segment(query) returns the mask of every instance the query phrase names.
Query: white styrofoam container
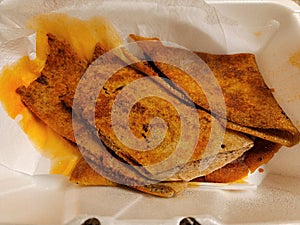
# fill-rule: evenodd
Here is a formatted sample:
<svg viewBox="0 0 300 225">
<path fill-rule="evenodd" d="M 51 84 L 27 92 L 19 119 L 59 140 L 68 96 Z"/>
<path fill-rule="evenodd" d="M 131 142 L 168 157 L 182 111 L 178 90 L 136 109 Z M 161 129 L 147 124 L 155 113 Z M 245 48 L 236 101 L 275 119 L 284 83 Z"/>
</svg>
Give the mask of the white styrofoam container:
<svg viewBox="0 0 300 225">
<path fill-rule="evenodd" d="M 96 217 L 100 220 L 102 225 L 129 225 L 133 224 L 156 225 L 176 225 L 183 217 L 192 216 L 202 225 L 223 224 L 300 224 L 300 144 L 290 149 L 283 148 L 268 165 L 268 175 L 256 190 L 240 191 L 228 191 L 212 189 L 189 189 L 180 197 L 169 199 L 163 199 L 145 195 L 129 190 L 106 187 L 79 187 L 68 182 L 67 178 L 55 175 L 49 175 L 31 176 L 13 171 L 0 165 L 0 224 L 38 224 L 49 225 L 64 224 L 71 225 L 80 224 L 88 218 Z M 224 0 L 218 1 L 207 0 L 208 3 L 217 8 L 221 14 L 237 20 L 241 25 L 257 27 L 270 21 L 276 21 L 277 25 L 276 31 L 262 49 L 256 50 L 257 58 L 260 69 L 268 85 L 276 90 L 274 94 L 278 101 L 299 129 L 300 127 L 300 69 L 289 64 L 289 57 L 293 54 L 300 51 L 300 7 L 288 0 Z"/>
</svg>

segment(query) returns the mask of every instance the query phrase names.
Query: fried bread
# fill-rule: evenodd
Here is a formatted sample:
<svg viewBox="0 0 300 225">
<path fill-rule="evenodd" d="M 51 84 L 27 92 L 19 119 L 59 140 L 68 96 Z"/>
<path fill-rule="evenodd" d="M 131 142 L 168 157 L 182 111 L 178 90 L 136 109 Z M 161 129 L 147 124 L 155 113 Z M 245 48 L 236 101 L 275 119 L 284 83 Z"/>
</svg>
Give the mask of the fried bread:
<svg viewBox="0 0 300 225">
<path fill-rule="evenodd" d="M 222 92 L 226 106 L 226 113 L 227 127 L 231 129 L 245 133 L 286 146 L 292 146 L 299 142 L 300 135 L 297 129 L 279 105 L 275 99 L 270 88 L 265 83 L 257 66 L 254 54 L 245 53 L 226 55 L 218 55 L 196 52 L 195 54 L 204 62 L 205 68 L 201 71 L 203 79 L 210 76 L 214 76 L 217 80 Z M 159 71 L 179 86 L 182 87 L 196 104 L 209 112 L 211 111 L 205 91 L 197 83 L 190 75 L 175 66 L 165 64 L 166 58 L 172 57 L 175 62 L 180 63 L 191 52 L 178 48 L 165 46 L 160 42 L 158 38 L 147 38 L 135 35 L 129 35 L 133 40 L 137 42 L 147 56 L 150 57 Z M 213 110 L 216 117 L 223 115 L 223 108 Z"/>
</svg>

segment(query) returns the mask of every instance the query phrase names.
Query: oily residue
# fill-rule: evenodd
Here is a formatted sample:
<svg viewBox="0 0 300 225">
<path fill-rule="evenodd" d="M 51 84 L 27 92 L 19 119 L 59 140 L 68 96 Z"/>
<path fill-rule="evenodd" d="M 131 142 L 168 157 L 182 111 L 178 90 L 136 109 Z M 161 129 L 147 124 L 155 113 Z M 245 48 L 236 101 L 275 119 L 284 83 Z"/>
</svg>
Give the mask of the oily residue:
<svg viewBox="0 0 300 225">
<path fill-rule="evenodd" d="M 257 37 L 258 37 L 262 36 L 262 32 L 260 31 L 255 32 L 252 34 Z"/>
<path fill-rule="evenodd" d="M 289 63 L 293 66 L 294 66 L 300 69 L 300 49 L 299 51 L 291 55 L 289 59 Z"/>
<path fill-rule="evenodd" d="M 263 173 L 264 171 L 264 169 L 263 168 L 259 168 L 258 171 L 259 173 Z"/>
<path fill-rule="evenodd" d="M 100 43 L 109 49 L 119 46 L 122 42 L 121 38 L 108 21 L 100 17 L 95 17 L 85 21 L 62 14 L 46 14 L 31 18 L 27 23 L 28 27 L 36 31 L 36 59 L 32 60 L 26 55 L 12 65 L 5 66 L 1 72 L 0 77 L 0 103 L 5 109 L 8 115 L 13 119 L 22 118 L 18 123 L 29 138 L 33 142 L 35 146 L 42 154 L 50 159 L 52 164 L 51 173 L 69 175 L 77 162 L 81 156 L 76 147 L 64 139 L 48 127 L 28 110 L 22 102 L 15 90 L 21 86 L 27 86 L 35 79 L 39 76 L 45 64 L 49 49 L 47 38 L 47 33 L 51 33 L 69 42 L 77 53 L 83 60 L 89 60 L 92 56 L 96 43 Z M 40 82 L 46 82 L 46 80 L 40 80 Z"/>
</svg>

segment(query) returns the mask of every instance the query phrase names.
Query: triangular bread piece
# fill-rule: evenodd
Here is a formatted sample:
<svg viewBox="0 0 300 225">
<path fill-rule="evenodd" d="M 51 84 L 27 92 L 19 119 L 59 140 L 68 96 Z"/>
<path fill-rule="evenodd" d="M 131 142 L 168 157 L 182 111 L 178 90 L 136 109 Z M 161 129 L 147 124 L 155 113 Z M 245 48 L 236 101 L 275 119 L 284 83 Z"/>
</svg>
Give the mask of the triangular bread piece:
<svg viewBox="0 0 300 225">
<path fill-rule="evenodd" d="M 116 166 L 111 165 L 114 156 L 110 154 L 104 146 L 100 144 L 98 139 L 80 118 L 72 118 L 72 112 L 70 107 L 67 107 L 61 99 L 66 93 L 71 94 L 73 90 L 69 89 L 68 85 L 76 85 L 76 79 L 80 79 L 88 65 L 88 62 L 83 62 L 71 48 L 69 44 L 64 41 L 57 39 L 54 35 L 48 34 L 48 39 L 50 50 L 45 66 L 40 76 L 27 87 L 22 86 L 17 91 L 20 95 L 23 102 L 34 114 L 46 124 L 60 135 L 78 145 L 82 149 L 81 153 L 86 160 L 91 159 L 98 162 L 97 168 L 103 169 L 105 176 L 111 178 L 111 180 L 117 180 L 121 183 L 130 184 L 144 183 L 148 180 L 135 171 L 123 164 Z M 95 49 L 95 56 L 103 52 L 98 45 Z M 77 139 L 75 139 L 73 131 L 74 126 L 78 133 Z M 74 77 L 70 79 L 72 74 Z"/>
<path fill-rule="evenodd" d="M 76 166 L 73 171 L 70 177 L 70 181 L 76 183 L 80 185 L 89 186 L 115 186 L 122 187 L 122 185 L 112 182 L 101 175 L 91 168 L 89 164 L 87 163 L 85 159 L 81 159 Z M 183 192 L 187 187 L 187 182 L 160 182 L 152 184 L 140 186 L 131 186 L 135 189 L 148 194 L 157 196 L 162 197 L 173 197 Z"/>
<path fill-rule="evenodd" d="M 261 166 L 265 164 L 277 153 L 281 146 L 281 145 L 272 142 L 257 138 L 255 141 L 255 144 L 253 148 L 243 154 L 242 156 L 223 167 L 205 176 L 194 179 L 192 182 L 205 182 L 224 183 L 235 182 L 244 178 L 248 176 L 249 173 L 253 173 L 256 170 Z M 263 168 L 260 172 L 264 172 Z"/>
<path fill-rule="evenodd" d="M 273 97 L 272 92 L 265 83 L 256 63 L 255 55 L 246 53 L 227 55 L 216 55 L 205 53 L 195 53 L 208 65 L 209 69 L 204 72 L 203 76 L 212 72 L 221 87 L 226 106 L 226 118 L 220 119 L 227 119 L 227 127 L 232 129 L 287 146 L 292 146 L 299 142 L 300 135 L 298 130 L 293 124 Z M 199 106 L 206 110 L 210 111 L 209 104 L 204 92 L 190 75 L 176 67 L 171 65 L 164 64 L 166 58 L 171 57 L 174 61 L 179 63 L 185 59 L 186 54 L 191 54 L 187 51 L 179 48 L 165 46 L 156 38 L 147 38 L 135 35 L 129 35 L 133 40 L 137 42 L 146 55 L 151 58 L 157 68 L 167 77 L 185 90 L 192 100 Z M 217 110 L 213 111 L 216 115 L 225 113 Z"/>
</svg>

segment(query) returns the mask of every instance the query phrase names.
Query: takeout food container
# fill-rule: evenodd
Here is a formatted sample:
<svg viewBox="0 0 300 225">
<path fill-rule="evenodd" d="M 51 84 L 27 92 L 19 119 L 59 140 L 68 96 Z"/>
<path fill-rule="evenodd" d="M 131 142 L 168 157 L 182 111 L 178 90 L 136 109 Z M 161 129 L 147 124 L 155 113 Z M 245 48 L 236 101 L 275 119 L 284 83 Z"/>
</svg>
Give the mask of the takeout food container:
<svg viewBox="0 0 300 225">
<path fill-rule="evenodd" d="M 49 162 L 35 151 L 30 142 L 14 122 L 2 111 L 0 119 L 1 134 L 0 139 L 1 148 L 0 155 L 2 165 L 0 169 L 0 224 L 82 224 L 87 218 L 97 217 L 104 224 L 178 224 L 182 218 L 192 216 L 202 224 L 300 224 L 300 167 L 298 161 L 300 157 L 300 145 L 288 149 L 283 147 L 265 168 L 265 178 L 257 188 L 250 187 L 246 190 L 228 191 L 226 186 L 218 187 L 205 186 L 189 189 L 182 195 L 171 199 L 162 199 L 123 189 L 106 187 L 79 187 L 69 183 L 66 177 L 46 174 L 49 169 Z M 300 130 L 300 93 L 299 89 L 300 79 L 300 7 L 290 1 L 285 0 L 261 1 L 207 1 L 208 4 L 216 8 L 219 16 L 216 18 L 213 10 L 209 18 L 199 16 L 206 22 L 197 21 L 196 13 L 188 15 L 183 14 L 206 6 L 196 0 L 186 3 L 178 1 L 113 1 L 101 1 L 97 7 L 92 10 L 93 0 L 86 3 L 79 1 L 41 1 L 29 7 L 21 1 L 15 2 L 6 0 L 0 3 L 1 18 L 1 46 L 7 43 L 11 44 L 10 50 L 1 53 L 1 66 L 14 61 L 20 56 L 28 54 L 34 57 L 34 48 L 27 49 L 23 46 L 34 46 L 34 34 L 23 25 L 30 14 L 54 11 L 65 12 L 71 15 L 83 18 L 98 14 L 110 18 L 125 36 L 133 32 L 156 35 L 159 30 L 160 38 L 175 41 L 190 49 L 220 53 L 251 52 L 256 54 L 259 67 L 268 86 L 274 89 L 274 96 L 296 126 Z M 199 30 L 209 32 L 212 27 L 216 30 L 207 38 L 197 30 L 197 26 L 207 24 L 211 24 Z M 202 37 L 196 44 L 190 39 L 181 37 L 184 32 L 194 39 L 198 35 Z M 17 6 L 16 17 L 6 17 L 14 12 Z M 131 22 L 131 26 L 123 25 L 124 21 Z M 165 17 L 158 17 L 163 11 Z M 131 30 L 135 22 L 135 30 Z M 18 152 L 20 157 L 14 158 Z M 146 21 L 151 21 L 145 27 Z M 166 24 L 160 22 L 168 20 Z M 160 23 L 162 27 L 155 27 Z M 175 32 L 181 34 L 176 37 Z M 224 26 L 220 29 L 219 23 Z M 193 27 L 194 22 L 198 25 Z"/>
</svg>

